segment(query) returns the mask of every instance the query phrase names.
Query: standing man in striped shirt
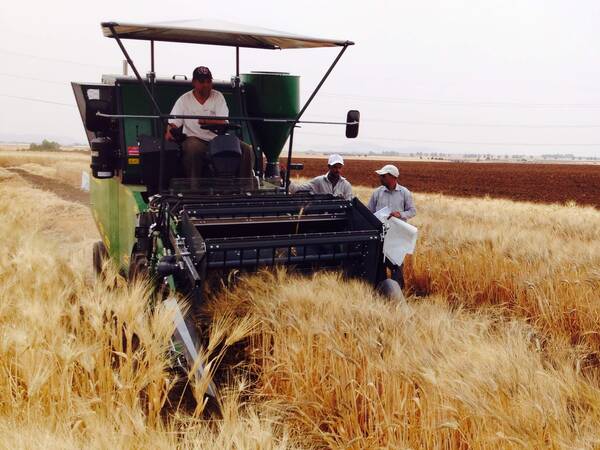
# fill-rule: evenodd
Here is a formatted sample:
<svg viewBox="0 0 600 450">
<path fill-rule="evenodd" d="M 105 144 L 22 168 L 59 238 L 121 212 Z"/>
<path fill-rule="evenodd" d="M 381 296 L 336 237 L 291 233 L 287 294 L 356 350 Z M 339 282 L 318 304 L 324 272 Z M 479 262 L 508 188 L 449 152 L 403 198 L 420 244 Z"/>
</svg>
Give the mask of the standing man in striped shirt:
<svg viewBox="0 0 600 450">
<path fill-rule="evenodd" d="M 379 176 L 382 185 L 374 191 L 368 203 L 367 207 L 373 213 L 387 206 L 391 212 L 390 216 L 406 221 L 416 215 L 416 210 L 411 192 L 406 188 L 398 184 L 399 171 L 396 166 L 389 164 L 375 171 Z M 401 288 L 404 288 L 403 265 L 399 266 L 392 265 L 387 259 L 386 264 L 392 271 L 392 279 L 398 282 Z"/>
</svg>

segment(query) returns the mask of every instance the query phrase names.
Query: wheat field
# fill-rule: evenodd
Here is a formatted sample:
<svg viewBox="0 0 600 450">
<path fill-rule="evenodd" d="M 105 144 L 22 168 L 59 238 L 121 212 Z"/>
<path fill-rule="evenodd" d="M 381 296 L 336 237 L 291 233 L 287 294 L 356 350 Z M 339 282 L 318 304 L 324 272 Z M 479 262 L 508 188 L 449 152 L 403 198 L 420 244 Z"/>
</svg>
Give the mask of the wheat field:
<svg viewBox="0 0 600 450">
<path fill-rule="evenodd" d="M 420 230 L 417 252 L 406 264 L 407 304 L 397 304 L 381 298 L 365 285 L 325 272 L 303 279 L 281 270 L 245 277 L 235 286 L 217 293 L 207 301 L 205 313 L 211 319 L 206 356 L 219 378 L 222 418 L 207 418 L 201 403 L 191 408 L 173 401 L 175 377 L 168 369 L 165 354 L 172 327 L 168 311 L 159 305 L 150 309 L 149 292 L 144 284 L 128 285 L 114 273 L 101 283 L 91 273 L 91 243 L 98 239 L 88 208 L 31 185 L 13 168 L 76 186 L 87 159 L 0 152 L 0 229 L 4 244 L 0 259 L 0 445 L 5 448 L 448 448 L 600 448 L 600 325 L 600 210 L 574 205 L 541 205 L 486 198 L 468 199 L 417 193 L 418 216 L 412 221 Z M 205 384 L 190 386 L 200 399 Z M 358 188 L 357 194 L 365 200 L 370 191 Z"/>
</svg>

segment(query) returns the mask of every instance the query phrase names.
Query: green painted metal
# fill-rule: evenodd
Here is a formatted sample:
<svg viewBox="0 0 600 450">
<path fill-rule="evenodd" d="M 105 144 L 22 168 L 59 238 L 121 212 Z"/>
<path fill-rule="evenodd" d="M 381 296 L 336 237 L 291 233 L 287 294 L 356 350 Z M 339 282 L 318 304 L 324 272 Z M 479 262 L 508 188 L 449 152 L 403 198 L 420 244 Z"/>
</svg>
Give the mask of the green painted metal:
<svg viewBox="0 0 600 450">
<path fill-rule="evenodd" d="M 146 190 L 144 185 L 135 184 L 140 182 L 139 157 L 127 157 L 127 148 L 137 145 L 139 135 L 143 134 L 159 136 L 159 126 L 152 119 L 140 118 L 125 118 L 123 122 L 123 131 L 121 139 L 122 153 L 124 157 L 121 176 L 108 179 L 92 179 L 90 187 L 90 198 L 93 216 L 103 241 L 112 260 L 122 272 L 127 273 L 129 266 L 131 252 L 135 241 L 136 215 L 148 208 L 140 193 Z M 120 111 L 124 114 L 153 114 L 152 107 L 141 86 L 135 82 L 126 82 L 117 84 L 120 100 Z M 190 82 L 172 83 L 158 83 L 155 87 L 155 96 L 162 111 L 169 112 L 178 97 L 192 88 Z M 240 115 L 239 107 L 231 90 L 223 89 L 222 92 L 229 106 L 231 115 Z"/>
<path fill-rule="evenodd" d="M 159 137 L 162 133 L 162 127 L 158 121 L 147 118 L 122 118 L 123 130 L 121 138 L 121 143 L 123 150 L 123 178 L 125 183 L 130 184 L 140 183 L 141 175 L 138 156 L 131 158 L 127 156 L 127 148 L 137 145 L 139 135 L 148 135 Z M 154 115 L 154 110 L 144 90 L 137 81 L 129 80 L 117 84 L 120 100 L 120 110 L 122 114 L 131 115 Z M 186 92 L 192 89 L 191 83 L 186 81 L 175 82 L 171 81 L 166 82 L 158 80 L 154 88 L 154 95 L 162 113 L 170 113 L 177 99 Z M 235 100 L 231 86 L 219 86 L 214 87 L 223 94 L 230 110 L 230 115 L 235 116 L 241 115 L 239 106 Z"/>
<path fill-rule="evenodd" d="M 154 114 L 153 108 L 143 88 L 136 81 L 120 83 L 116 86 L 120 94 L 121 104 L 120 108 L 123 114 L 132 115 L 149 115 Z M 124 118 L 123 123 L 122 145 L 125 152 L 129 147 L 137 145 L 139 135 L 160 136 L 160 124 L 148 118 Z M 155 87 L 155 97 L 162 112 L 169 112 L 179 96 L 191 89 L 191 83 L 172 84 L 158 83 Z M 127 183 L 139 183 L 141 174 L 138 157 L 129 158 L 124 151 L 123 177 Z"/>
<path fill-rule="evenodd" d="M 90 185 L 90 199 L 92 214 L 97 226 L 98 230 L 111 258 L 116 262 L 118 257 L 119 251 L 118 222 L 118 212 L 113 203 L 119 189 L 119 183 L 115 178 L 105 179 L 97 179 L 92 177 Z"/>
<path fill-rule="evenodd" d="M 128 147 L 137 145 L 139 134 L 159 136 L 161 132 L 159 125 L 151 119 L 143 118 L 125 118 L 122 123 L 121 150 L 123 161 L 121 176 L 108 179 L 92 179 L 90 190 L 91 205 L 94 219 L 111 258 L 122 272 L 128 273 L 131 252 L 135 241 L 136 215 L 148 207 L 141 194 L 146 188 L 140 184 L 139 158 L 126 155 Z M 279 118 L 295 117 L 299 110 L 299 77 L 281 73 L 251 73 L 240 75 L 246 87 L 247 110 L 249 115 Z M 259 145 L 267 157 L 267 162 L 276 163 L 291 129 L 290 124 L 256 123 L 252 124 Z M 135 82 L 126 81 L 115 84 L 120 102 L 119 110 L 123 114 L 153 115 L 152 107 L 141 86 Z M 189 82 L 158 82 L 155 87 L 155 96 L 162 111 L 169 113 L 178 97 L 192 88 Z M 239 105 L 230 86 L 222 84 L 214 87 L 224 95 L 232 116 L 242 115 Z"/>
<path fill-rule="evenodd" d="M 140 193 L 145 189 L 143 186 L 127 185 L 122 184 L 119 178 L 115 177 L 110 179 L 92 179 L 90 187 L 90 196 L 92 213 L 96 224 L 110 257 L 119 269 L 127 273 L 132 249 L 135 242 L 135 230 L 137 214 L 148 207 Z"/>
<path fill-rule="evenodd" d="M 267 72 L 253 72 L 245 74 L 241 74 L 240 77 L 246 88 L 246 102 L 248 114 L 252 116 L 261 116 L 271 118 L 289 118 L 296 117 L 299 112 L 300 101 L 299 94 L 299 76 L 291 75 L 287 73 Z M 284 123 L 269 123 L 255 122 L 253 126 L 257 139 L 262 151 L 265 155 L 268 163 L 277 163 L 282 149 L 291 131 L 291 125 Z"/>
</svg>

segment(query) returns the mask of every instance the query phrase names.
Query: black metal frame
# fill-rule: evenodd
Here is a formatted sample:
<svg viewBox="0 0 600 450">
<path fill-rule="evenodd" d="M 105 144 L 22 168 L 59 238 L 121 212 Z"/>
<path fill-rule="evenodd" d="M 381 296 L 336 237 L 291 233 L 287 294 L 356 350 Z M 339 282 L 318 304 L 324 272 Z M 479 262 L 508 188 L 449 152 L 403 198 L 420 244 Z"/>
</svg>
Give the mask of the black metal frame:
<svg viewBox="0 0 600 450">
<path fill-rule="evenodd" d="M 237 120 L 287 122 L 292 123 L 289 140 L 285 186 L 285 192 L 289 193 L 289 181 L 293 149 L 293 141 L 294 129 L 298 123 L 301 123 L 300 119 L 348 47 L 352 43 L 348 41 L 344 44 L 334 60 L 296 117 L 292 119 L 274 119 L 255 117 L 256 118 L 244 117 L 227 117 L 176 115 L 175 116 L 162 114 L 153 94 L 154 84 L 154 40 L 151 40 L 151 65 L 150 90 L 142 78 L 122 42 L 120 37 L 114 28 L 115 24 L 108 23 L 107 25 L 122 52 L 133 71 L 138 81 L 143 87 L 152 104 L 157 116 L 131 116 L 134 117 L 145 117 L 159 119 L 164 130 L 168 124 L 168 119 L 173 118 L 181 118 L 200 119 L 204 118 Z M 159 182 L 159 193 L 165 193 L 164 177 L 165 139 L 164 132 L 162 132 L 160 155 Z M 236 80 L 239 80 L 239 46 L 236 46 Z M 347 125 L 347 122 L 319 122 L 313 121 L 303 123 L 343 124 Z M 236 82 L 235 88 L 239 90 L 239 82 Z"/>
<path fill-rule="evenodd" d="M 163 230 L 163 242 L 168 242 L 183 265 L 178 271 L 178 278 L 188 286 L 190 295 L 197 301 L 201 300 L 201 288 L 208 270 L 257 270 L 261 267 L 280 265 L 288 266 L 292 265 L 301 270 L 316 266 L 342 269 L 347 275 L 360 278 L 374 285 L 381 281 L 381 223 L 357 200 L 350 201 L 325 195 L 300 195 L 291 197 L 276 195 L 242 197 L 234 195 L 219 198 L 199 196 L 184 200 L 174 195 L 166 195 L 160 199 L 165 207 L 161 213 L 166 223 L 170 222 L 169 216 L 178 216 L 182 226 L 176 231 L 169 227 L 156 227 Z M 292 234 L 286 233 L 252 235 L 228 232 L 246 226 L 265 225 L 270 221 L 278 231 L 286 224 L 304 228 Z M 319 223 L 328 224 L 329 228 L 321 230 Z M 204 233 L 215 226 L 216 232 Z"/>
</svg>

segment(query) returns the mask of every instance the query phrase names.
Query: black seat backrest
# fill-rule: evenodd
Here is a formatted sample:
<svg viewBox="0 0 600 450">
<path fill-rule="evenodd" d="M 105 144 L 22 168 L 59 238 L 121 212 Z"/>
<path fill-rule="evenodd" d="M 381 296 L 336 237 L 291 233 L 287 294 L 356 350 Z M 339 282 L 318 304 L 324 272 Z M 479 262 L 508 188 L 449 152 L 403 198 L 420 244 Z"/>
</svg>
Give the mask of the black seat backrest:
<svg viewBox="0 0 600 450">
<path fill-rule="evenodd" d="M 239 177 L 240 173 L 241 160 L 242 152 L 239 139 L 234 135 L 227 134 L 217 136 L 209 142 L 209 151 L 210 167 L 212 172 L 212 176 L 217 177 Z"/>
<path fill-rule="evenodd" d="M 147 186 L 150 192 L 157 190 L 159 183 L 160 153 L 161 141 L 163 139 L 147 135 L 140 135 L 138 138 L 141 172 L 141 182 Z M 180 148 L 175 142 L 165 141 L 165 159 L 164 174 L 167 185 L 169 179 L 181 176 Z"/>
</svg>

